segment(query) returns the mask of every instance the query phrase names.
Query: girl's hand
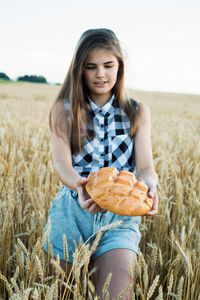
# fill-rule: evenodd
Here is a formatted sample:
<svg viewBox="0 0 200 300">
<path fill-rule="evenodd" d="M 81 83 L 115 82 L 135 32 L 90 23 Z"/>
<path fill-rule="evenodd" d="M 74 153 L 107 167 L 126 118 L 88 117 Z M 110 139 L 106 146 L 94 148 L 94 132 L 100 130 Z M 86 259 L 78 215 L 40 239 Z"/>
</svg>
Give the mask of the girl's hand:
<svg viewBox="0 0 200 300">
<path fill-rule="evenodd" d="M 86 190 L 85 185 L 87 181 L 87 178 L 83 178 L 77 182 L 77 186 L 78 200 L 81 207 L 91 213 L 95 214 L 99 212 L 105 212 L 105 210 L 103 209 L 92 200 L 88 194 Z"/>
<path fill-rule="evenodd" d="M 150 212 L 145 215 L 149 216 L 152 216 L 156 214 L 157 214 L 158 210 L 158 203 L 159 199 L 158 198 L 158 194 L 155 186 L 151 184 L 148 184 L 149 189 L 148 192 L 148 197 L 152 198 L 153 200 L 153 205 L 151 211 L 148 211 Z"/>
</svg>

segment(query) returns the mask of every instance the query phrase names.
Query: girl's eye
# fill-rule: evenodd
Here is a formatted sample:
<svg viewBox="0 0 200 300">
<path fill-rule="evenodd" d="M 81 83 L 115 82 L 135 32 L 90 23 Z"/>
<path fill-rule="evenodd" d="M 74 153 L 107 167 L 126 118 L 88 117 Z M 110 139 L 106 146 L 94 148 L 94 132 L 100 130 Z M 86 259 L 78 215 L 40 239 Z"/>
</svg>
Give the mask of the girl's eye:
<svg viewBox="0 0 200 300">
<path fill-rule="evenodd" d="M 92 70 L 96 68 L 93 66 L 86 66 L 87 71 L 88 70 Z"/>
<path fill-rule="evenodd" d="M 86 66 L 86 69 L 89 70 L 93 70 L 97 67 L 93 66 Z M 112 65 L 105 65 L 105 68 L 111 68 L 114 66 Z"/>
</svg>

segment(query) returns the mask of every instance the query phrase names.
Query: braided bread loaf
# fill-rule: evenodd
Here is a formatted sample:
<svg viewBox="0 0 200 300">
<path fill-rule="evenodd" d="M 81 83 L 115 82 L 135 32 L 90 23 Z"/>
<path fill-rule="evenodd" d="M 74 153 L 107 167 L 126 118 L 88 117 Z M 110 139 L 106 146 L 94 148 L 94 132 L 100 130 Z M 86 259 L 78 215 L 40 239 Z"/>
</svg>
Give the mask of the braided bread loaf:
<svg viewBox="0 0 200 300">
<path fill-rule="evenodd" d="M 88 181 L 86 183 L 86 189 L 91 198 L 101 207 L 112 212 L 116 214 L 130 216 L 136 216 L 143 215 L 147 213 L 151 210 L 153 203 L 153 199 L 147 196 L 148 188 L 145 183 L 142 179 L 137 180 L 133 173 L 126 171 L 119 171 L 114 167 L 106 167 L 101 169 L 96 173 L 90 173 L 88 177 Z"/>
</svg>

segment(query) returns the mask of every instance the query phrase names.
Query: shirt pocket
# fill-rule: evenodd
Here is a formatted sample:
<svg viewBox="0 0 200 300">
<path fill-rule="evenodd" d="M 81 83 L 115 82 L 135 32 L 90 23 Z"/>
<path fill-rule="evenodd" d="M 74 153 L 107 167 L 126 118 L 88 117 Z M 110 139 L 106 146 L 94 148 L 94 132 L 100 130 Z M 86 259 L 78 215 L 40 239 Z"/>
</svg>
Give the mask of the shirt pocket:
<svg viewBox="0 0 200 300">
<path fill-rule="evenodd" d="M 133 157 L 133 138 L 132 138 L 127 134 L 121 134 L 123 135 L 112 136 L 111 139 L 111 143 L 112 159 L 112 163 L 118 164 L 117 165 L 116 167 L 128 167 L 131 165 L 131 161 L 130 161 Z"/>
<path fill-rule="evenodd" d="M 86 137 L 85 143 L 82 150 L 79 154 L 75 155 L 73 155 L 73 165 L 78 166 L 84 167 L 87 166 L 92 163 L 93 157 L 93 153 L 95 152 L 95 148 L 94 139 L 93 141 L 89 141 Z"/>
</svg>

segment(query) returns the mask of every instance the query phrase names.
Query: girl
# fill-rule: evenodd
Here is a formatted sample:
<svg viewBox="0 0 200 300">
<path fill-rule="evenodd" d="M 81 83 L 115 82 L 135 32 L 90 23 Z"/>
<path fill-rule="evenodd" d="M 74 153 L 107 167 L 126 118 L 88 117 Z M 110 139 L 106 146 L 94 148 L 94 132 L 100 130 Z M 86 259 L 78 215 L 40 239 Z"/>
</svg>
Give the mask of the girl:
<svg viewBox="0 0 200 300">
<path fill-rule="evenodd" d="M 104 210 L 96 204 L 88 195 L 85 188 L 86 179 L 90 172 L 96 172 L 103 167 L 114 166 L 119 170 L 124 170 L 135 172 L 137 177 L 143 179 L 149 188 L 148 195 L 154 199 L 153 209 L 147 215 L 153 215 L 157 214 L 158 200 L 156 189 L 158 181 L 153 165 L 150 135 L 150 113 L 147 106 L 127 97 L 124 85 L 124 61 L 119 42 L 114 32 L 108 29 L 93 29 L 85 31 L 79 41 L 67 75 L 60 92 L 50 112 L 50 125 L 52 136 L 53 158 L 56 172 L 64 185 L 58 193 L 49 213 L 51 221 L 51 231 L 49 237 L 55 258 L 58 253 L 61 260 L 61 267 L 66 270 L 63 251 L 63 235 L 65 234 L 67 238 L 69 257 L 67 264 L 68 273 L 73 263 L 74 240 L 78 243 L 81 235 L 84 243 L 92 235 L 102 227 L 117 220 L 123 220 L 122 225 L 104 232 L 93 258 L 93 263 L 96 268 L 95 277 L 97 295 L 102 296 L 102 289 L 108 274 L 112 271 L 112 277 L 109 287 L 109 291 L 111 299 L 115 298 L 120 292 L 125 287 L 130 283 L 130 277 L 128 269 L 128 262 L 130 261 L 134 270 L 137 255 L 139 252 L 138 245 L 140 241 L 140 234 L 139 229 L 140 217 L 130 217 L 120 216 Z M 43 248 L 48 251 L 47 242 Z"/>
</svg>

